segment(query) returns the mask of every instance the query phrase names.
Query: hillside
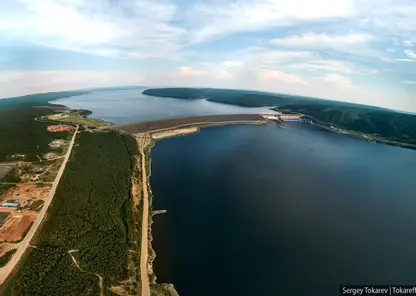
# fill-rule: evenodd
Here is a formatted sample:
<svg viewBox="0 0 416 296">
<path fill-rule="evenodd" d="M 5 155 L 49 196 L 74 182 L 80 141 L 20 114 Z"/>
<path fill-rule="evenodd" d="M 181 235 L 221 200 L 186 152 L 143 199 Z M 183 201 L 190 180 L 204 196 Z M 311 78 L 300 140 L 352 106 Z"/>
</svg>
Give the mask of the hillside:
<svg viewBox="0 0 416 296">
<path fill-rule="evenodd" d="M 406 143 L 416 144 L 416 116 L 414 115 L 400 113 L 383 109 L 358 107 L 345 105 L 317 104 L 294 104 L 290 105 L 282 106 L 278 108 L 272 108 L 275 110 L 296 112 L 308 115 L 321 123 L 333 125 L 339 128 L 356 131 L 369 134 L 376 134 L 390 140 L 394 140 Z"/>
<path fill-rule="evenodd" d="M 151 96 L 175 98 L 180 99 L 188 99 L 192 100 L 199 99 L 205 99 L 209 101 L 227 104 L 250 107 L 273 106 L 290 104 L 294 102 L 302 103 L 303 102 L 307 103 L 319 101 L 319 99 L 315 99 L 281 94 L 272 94 L 254 91 L 253 91 L 218 89 L 202 88 L 203 89 L 191 88 L 162 88 L 158 89 L 147 89 L 142 92 L 143 94 Z"/>
<path fill-rule="evenodd" d="M 184 99 L 205 99 L 209 101 L 228 104 L 251 107 L 260 107 L 271 106 L 271 110 L 302 113 L 311 116 L 319 123 L 326 125 L 333 125 L 339 128 L 355 131 L 368 134 L 376 134 L 386 139 L 412 144 L 416 143 L 416 115 L 402 113 L 379 107 L 343 102 L 280 94 L 275 94 L 252 91 L 213 89 L 203 88 L 199 89 L 195 88 L 160 88 L 158 89 L 148 89 L 142 92 L 146 95 Z"/>
</svg>

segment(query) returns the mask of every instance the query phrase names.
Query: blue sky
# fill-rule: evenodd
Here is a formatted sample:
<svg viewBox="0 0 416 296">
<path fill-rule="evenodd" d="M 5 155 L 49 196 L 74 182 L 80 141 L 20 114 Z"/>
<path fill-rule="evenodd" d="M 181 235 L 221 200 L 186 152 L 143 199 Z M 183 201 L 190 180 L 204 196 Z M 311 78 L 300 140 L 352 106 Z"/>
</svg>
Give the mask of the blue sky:
<svg viewBox="0 0 416 296">
<path fill-rule="evenodd" d="M 0 5 L 0 97 L 16 96 L 31 93 L 101 86 L 134 85 L 158 85 L 238 88 L 297 94 L 380 106 L 416 112 L 416 0 L 173 0 L 1 0 Z"/>
</svg>

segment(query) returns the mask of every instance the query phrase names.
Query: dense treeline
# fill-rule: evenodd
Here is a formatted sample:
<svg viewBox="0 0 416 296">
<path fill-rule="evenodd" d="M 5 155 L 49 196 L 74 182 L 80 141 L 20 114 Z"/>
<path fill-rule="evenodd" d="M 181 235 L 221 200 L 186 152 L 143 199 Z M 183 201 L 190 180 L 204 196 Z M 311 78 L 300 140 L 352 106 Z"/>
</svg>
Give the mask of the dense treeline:
<svg viewBox="0 0 416 296">
<path fill-rule="evenodd" d="M 317 120 L 325 123 L 334 125 L 341 128 L 366 133 L 377 134 L 387 139 L 416 144 L 416 116 L 375 108 L 362 108 L 351 106 L 322 104 L 292 104 L 294 105 L 283 106 L 278 108 L 279 110 L 299 112 L 311 116 Z"/>
<path fill-rule="evenodd" d="M 11 188 L 13 188 L 17 186 L 13 184 L 12 184 L 0 184 L 0 197 Z"/>
<path fill-rule="evenodd" d="M 97 274 L 103 277 L 105 288 L 127 279 L 128 248 L 133 244 L 133 223 L 131 189 L 131 179 L 134 163 L 133 156 L 137 149 L 135 140 L 131 137 L 113 132 L 101 133 L 81 133 L 77 139 L 79 146 L 75 147 L 48 212 L 48 219 L 42 227 L 36 243 L 37 248 L 32 248 L 14 277 L 7 284 L 3 295 L 99 295 L 99 290 Z M 79 250 L 78 255 L 80 271 L 71 260 L 68 250 Z"/>
<path fill-rule="evenodd" d="M 0 267 L 2 267 L 6 265 L 10 260 L 14 254 L 15 252 L 16 254 L 17 249 L 13 249 L 8 251 L 0 257 Z"/>
<path fill-rule="evenodd" d="M 66 138 L 68 132 L 56 133 L 51 133 L 47 132 L 48 123 L 40 122 L 36 122 L 34 118 L 52 113 L 52 111 L 48 109 L 40 109 L 29 107 L 24 107 L 17 109 L 0 109 L 0 161 L 11 160 L 10 156 L 16 154 L 25 154 L 26 156 L 25 160 L 32 161 L 38 160 L 37 159 L 36 155 L 41 155 L 49 151 L 50 147 L 48 145 L 53 139 Z"/>
<path fill-rule="evenodd" d="M 213 89 L 205 88 L 201 89 L 193 88 L 162 88 L 158 89 L 145 89 L 142 93 L 146 95 L 161 97 L 166 97 L 182 99 L 205 99 L 209 101 L 228 104 L 251 107 L 272 106 L 287 104 L 294 102 L 309 102 L 320 101 L 322 100 L 303 97 L 279 94 L 275 94 L 253 91 L 219 89 Z"/>
</svg>

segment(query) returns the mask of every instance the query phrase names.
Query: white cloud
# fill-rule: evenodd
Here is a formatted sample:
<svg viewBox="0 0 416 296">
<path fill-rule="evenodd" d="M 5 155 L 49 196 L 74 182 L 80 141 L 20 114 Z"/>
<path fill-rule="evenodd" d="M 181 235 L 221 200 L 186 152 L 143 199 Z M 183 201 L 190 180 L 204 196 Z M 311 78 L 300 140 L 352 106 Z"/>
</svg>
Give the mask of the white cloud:
<svg viewBox="0 0 416 296">
<path fill-rule="evenodd" d="M 416 84 L 416 81 L 411 81 L 407 80 L 406 82 L 405 80 L 405 83 L 410 84 Z"/>
<path fill-rule="evenodd" d="M 204 72 L 199 70 L 193 69 L 192 67 L 188 67 L 182 66 L 184 67 L 180 67 L 178 72 L 176 72 L 173 74 L 174 76 L 185 77 L 198 77 L 204 74 Z"/>
<path fill-rule="evenodd" d="M 226 1 L 220 1 L 204 2 L 197 2 L 189 13 L 188 17 L 194 26 L 193 34 L 196 41 L 200 42 L 217 36 L 244 31 L 254 31 L 261 30 L 266 28 L 281 27 L 304 21 L 308 21 L 319 20 L 327 18 L 341 18 L 355 15 L 355 10 L 354 1 L 350 0 L 340 0 L 336 1 L 320 0 L 311 1 L 297 0 L 282 0 L 278 1 L 268 0 L 258 0 Z"/>
<path fill-rule="evenodd" d="M 373 37 L 367 34 L 359 33 L 354 33 L 343 35 L 330 35 L 322 33 L 307 33 L 305 34 L 299 35 L 282 38 L 278 38 L 270 40 L 270 44 L 271 43 L 278 46 L 288 46 L 306 48 L 342 48 L 346 46 L 355 46 L 367 43 L 373 39 Z"/>
<path fill-rule="evenodd" d="M 354 66 L 346 62 L 333 60 L 311 60 L 311 61 L 303 63 L 296 63 L 289 65 L 290 67 L 298 69 L 307 70 L 315 70 L 333 72 L 337 72 L 345 74 L 348 74 L 357 73 L 357 70 L 354 69 Z"/>
<path fill-rule="evenodd" d="M 303 79 L 296 75 L 290 73 L 286 73 L 281 71 L 275 70 L 265 69 L 261 69 L 259 72 L 259 76 L 258 76 L 260 81 L 275 81 L 282 82 L 286 84 L 307 84 Z"/>
<path fill-rule="evenodd" d="M 351 81 L 348 77 L 337 74 L 336 74 L 331 73 L 327 74 L 323 77 L 318 79 L 321 79 L 327 82 L 336 84 L 337 85 L 342 88 L 346 88 L 350 86 L 351 86 Z"/>
<path fill-rule="evenodd" d="M 92 1 L 82 0 L 75 1 L 57 0 L 39 0 L 35 1 L 25 0 L 10 1 L 5 0 L 0 3 L 0 35 L 7 36 L 11 38 L 46 46 L 83 52 L 94 53 L 102 55 L 140 58 L 157 57 L 168 57 L 177 52 L 182 45 L 185 29 L 172 24 L 175 17 L 176 8 L 174 4 L 161 0 L 124 1 L 111 3 L 103 0 Z"/>
<path fill-rule="evenodd" d="M 404 53 L 409 57 L 413 59 L 416 59 L 416 52 L 408 49 L 404 50 Z"/>
</svg>

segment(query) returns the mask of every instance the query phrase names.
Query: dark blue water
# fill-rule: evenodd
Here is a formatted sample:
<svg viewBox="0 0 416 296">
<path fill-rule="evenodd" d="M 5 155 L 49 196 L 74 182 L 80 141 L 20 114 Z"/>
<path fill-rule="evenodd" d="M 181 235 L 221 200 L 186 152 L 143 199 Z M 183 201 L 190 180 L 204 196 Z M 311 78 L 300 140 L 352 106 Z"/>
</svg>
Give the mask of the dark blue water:
<svg viewBox="0 0 416 296">
<path fill-rule="evenodd" d="M 366 142 L 318 130 L 311 126 L 292 124 L 284 128 L 274 125 L 260 126 L 233 126 L 204 129 L 198 134 L 159 141 L 152 151 L 152 169 L 151 184 L 154 197 L 153 202 L 154 209 L 167 209 L 167 213 L 153 217 L 153 245 L 157 255 L 154 268 L 159 282 L 173 282 L 181 296 L 232 295 L 272 295 L 289 296 L 306 295 L 333 296 L 339 294 L 339 284 L 415 284 L 416 246 L 416 151 Z"/>
</svg>

